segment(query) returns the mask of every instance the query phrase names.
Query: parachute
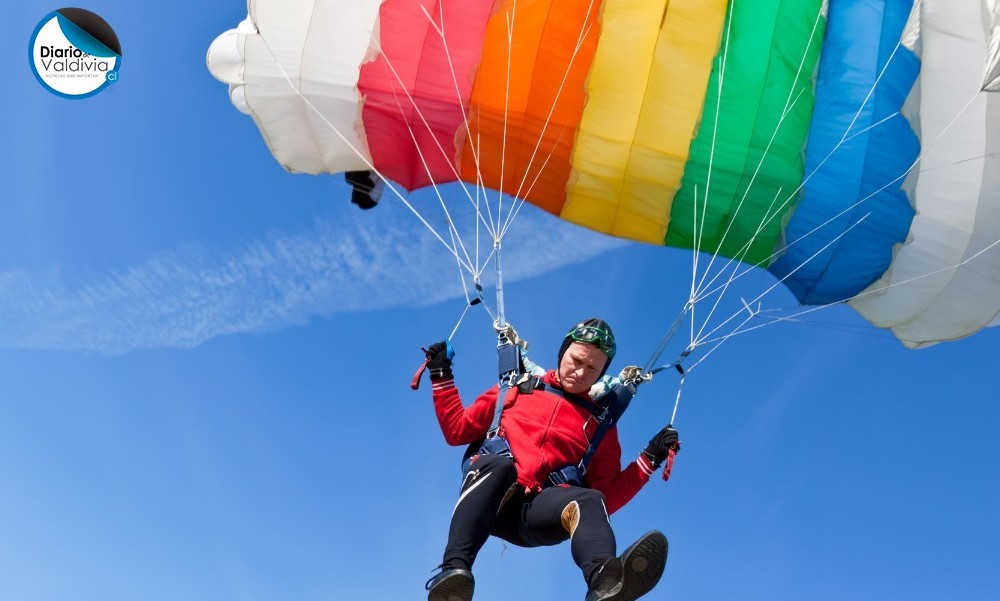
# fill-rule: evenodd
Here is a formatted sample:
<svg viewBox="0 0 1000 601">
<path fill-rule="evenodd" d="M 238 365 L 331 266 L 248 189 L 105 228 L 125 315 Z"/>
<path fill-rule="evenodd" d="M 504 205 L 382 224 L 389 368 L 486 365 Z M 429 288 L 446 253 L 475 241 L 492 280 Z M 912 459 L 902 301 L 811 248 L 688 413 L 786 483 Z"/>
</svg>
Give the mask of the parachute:
<svg viewBox="0 0 1000 601">
<path fill-rule="evenodd" d="M 1000 3 L 996 0 L 989 0 L 985 3 L 991 6 L 991 10 L 988 21 L 988 32 L 987 37 L 990 41 L 989 56 L 983 80 L 983 91 L 1000 91 Z"/>
<path fill-rule="evenodd" d="M 289 171 L 309 174 L 374 171 L 376 179 L 411 189 L 458 180 L 504 192 L 582 226 L 623 238 L 717 254 L 772 271 L 803 304 L 847 303 L 878 327 L 890 328 L 906 346 L 917 347 L 971 335 L 1000 315 L 1000 94 L 995 94 L 1000 35 L 996 0 L 250 0 L 247 19 L 212 42 L 207 59 L 210 72 L 229 86 L 232 104 L 253 117 L 274 157 Z"/>
</svg>

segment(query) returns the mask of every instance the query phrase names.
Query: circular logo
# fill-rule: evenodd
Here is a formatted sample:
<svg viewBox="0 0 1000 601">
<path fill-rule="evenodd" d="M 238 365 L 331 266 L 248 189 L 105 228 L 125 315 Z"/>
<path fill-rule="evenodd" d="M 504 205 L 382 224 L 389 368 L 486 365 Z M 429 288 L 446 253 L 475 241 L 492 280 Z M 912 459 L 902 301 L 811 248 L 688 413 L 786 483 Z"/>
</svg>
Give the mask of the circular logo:
<svg viewBox="0 0 1000 601">
<path fill-rule="evenodd" d="M 92 96 L 118 80 L 121 58 L 121 46 L 115 33 L 108 23 L 91 11 L 78 8 L 63 8 L 46 15 L 39 23 L 32 35 L 29 46 L 29 61 L 34 74 L 42 86 L 58 96 L 76 99 Z"/>
</svg>

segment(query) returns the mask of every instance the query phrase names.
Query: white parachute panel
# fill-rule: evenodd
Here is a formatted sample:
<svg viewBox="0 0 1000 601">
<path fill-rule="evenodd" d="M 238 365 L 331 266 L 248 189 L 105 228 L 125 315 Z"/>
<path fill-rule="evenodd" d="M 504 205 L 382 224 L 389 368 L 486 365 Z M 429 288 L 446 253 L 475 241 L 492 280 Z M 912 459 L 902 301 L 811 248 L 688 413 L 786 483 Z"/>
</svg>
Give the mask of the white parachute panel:
<svg viewBox="0 0 1000 601">
<path fill-rule="evenodd" d="M 995 244 L 1000 237 L 1000 96 L 981 93 L 982 61 L 987 49 L 983 12 L 976 3 L 941 0 L 923 0 L 921 14 L 920 128 L 923 154 L 914 198 L 917 211 L 906 243 L 900 246 L 887 273 L 878 281 L 852 301 L 851 305 L 874 324 L 891 329 L 907 346 L 918 347 L 968 336 L 992 322 L 1000 312 L 1000 244 Z"/>
<path fill-rule="evenodd" d="M 988 57 L 983 79 L 983 91 L 1000 91 L 1000 0 L 985 0 L 984 9 L 989 17 L 985 24 L 987 28 L 988 50 Z"/>
<path fill-rule="evenodd" d="M 230 97 L 236 106 L 253 117 L 273 155 L 288 171 L 314 174 L 366 169 L 371 159 L 359 125 L 362 100 L 357 89 L 360 66 L 370 50 L 372 35 L 376 25 L 380 0 L 289 0 L 279 3 L 250 1 L 248 18 L 236 29 L 225 32 L 210 47 L 208 55 L 209 70 L 219 79 L 230 84 Z"/>
</svg>

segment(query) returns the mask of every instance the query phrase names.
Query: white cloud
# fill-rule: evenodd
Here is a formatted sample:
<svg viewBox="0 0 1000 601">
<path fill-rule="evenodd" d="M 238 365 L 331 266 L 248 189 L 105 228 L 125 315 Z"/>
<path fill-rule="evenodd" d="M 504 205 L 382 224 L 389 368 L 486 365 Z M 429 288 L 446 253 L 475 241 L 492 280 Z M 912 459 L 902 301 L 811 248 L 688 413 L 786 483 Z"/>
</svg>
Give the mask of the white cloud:
<svg viewBox="0 0 1000 601">
<path fill-rule="evenodd" d="M 463 295 L 456 262 L 436 239 L 410 216 L 402 217 L 386 205 L 371 211 L 325 220 L 299 232 L 273 234 L 229 252 L 219 252 L 200 244 L 190 244 L 162 253 L 124 271 L 69 289 L 64 281 L 40 283 L 40 278 L 21 272 L 0 273 L 0 347 L 12 349 L 88 350 L 116 355 L 138 349 L 192 347 L 221 335 L 266 331 L 340 313 L 383 309 L 406 305 L 427 305 Z M 533 212 L 521 217 L 504 244 L 505 278 L 510 281 L 541 275 L 562 266 L 584 261 L 624 243 Z"/>
</svg>

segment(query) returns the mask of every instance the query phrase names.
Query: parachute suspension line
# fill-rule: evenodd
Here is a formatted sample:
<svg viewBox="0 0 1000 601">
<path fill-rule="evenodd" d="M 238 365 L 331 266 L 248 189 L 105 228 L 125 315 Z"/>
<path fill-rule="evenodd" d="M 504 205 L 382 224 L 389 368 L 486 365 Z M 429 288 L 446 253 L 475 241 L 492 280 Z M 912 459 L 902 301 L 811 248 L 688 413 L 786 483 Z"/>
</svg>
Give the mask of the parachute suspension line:
<svg viewBox="0 0 1000 601">
<path fill-rule="evenodd" d="M 710 285 L 732 268 L 732 272 L 725 283 L 721 286 L 713 290 L 711 295 L 706 295 L 695 299 L 695 302 L 711 296 L 715 297 L 714 303 L 708 314 L 704 319 L 698 332 L 693 339 L 696 340 L 700 339 L 726 294 L 729 288 L 735 280 L 739 270 L 738 265 L 734 259 L 742 260 L 751 247 L 754 240 L 759 236 L 762 226 L 758 226 L 757 230 L 737 255 L 726 264 L 710 281 L 707 285 Z M 774 197 L 768 210 L 771 210 L 781 193 L 780 187 Z"/>
<path fill-rule="evenodd" d="M 480 265 L 479 269 L 476 273 L 476 277 L 477 281 L 481 278 L 483 273 L 485 272 L 493 258 L 496 253 L 496 248 L 494 247 Z"/>
<path fill-rule="evenodd" d="M 524 203 L 523 199 L 529 196 L 544 172 L 545 168 L 565 134 L 566 126 L 562 127 L 554 144 L 546 154 L 545 159 L 533 178 L 528 190 L 524 192 L 524 186 L 537 156 L 546 132 L 550 124 L 559 100 L 565 88 L 571 68 L 577 57 L 584 42 L 592 30 L 591 24 L 585 23 L 578 34 L 578 38 L 542 127 L 534 146 L 531 156 L 515 195 L 515 207 L 511 209 L 499 236 L 501 240 L 506 234 Z M 590 0 L 588 7 L 588 12 L 593 6 L 595 0 Z M 509 89 L 509 70 L 508 72 L 508 91 Z M 505 112 L 505 128 L 507 118 Z M 513 44 L 510 40 L 509 47 Z"/>
<path fill-rule="evenodd" d="M 758 316 L 761 311 L 759 307 L 755 310 L 752 305 L 758 302 L 785 281 L 831 246 L 835 244 L 843 237 L 866 220 L 871 213 L 868 213 L 825 245 L 792 271 L 748 303 L 744 301 L 744 309 L 732 315 L 709 332 L 703 335 L 701 331 L 694 345 L 699 346 L 711 343 L 715 343 L 714 347 L 699 358 L 691 370 L 712 354 L 725 342 L 734 336 L 756 328 L 745 329 L 746 324 Z M 713 335 L 745 311 L 748 316 L 729 333 L 716 340 L 707 340 Z"/>
<path fill-rule="evenodd" d="M 728 221 L 725 231 L 704 273 L 698 287 L 701 289 L 734 225 L 736 217 L 742 209 L 752 189 L 782 126 L 793 108 L 797 105 L 806 90 L 804 85 L 796 95 L 796 89 L 802 76 L 807 57 L 817 38 L 817 34 L 822 18 L 822 8 L 817 13 L 808 41 L 803 51 L 795 76 L 792 81 L 781 115 L 761 156 L 750 180 L 734 212 Z M 766 219 L 760 224 L 750 240 L 744 245 L 745 251 L 741 251 L 740 257 L 748 254 L 754 242 L 770 220 Z M 719 273 L 725 272 L 736 258 L 731 258 L 725 268 Z"/>
<path fill-rule="evenodd" d="M 461 283 L 466 300 L 465 308 L 462 313 L 448 338 L 449 340 L 453 339 L 458 329 L 465 317 L 469 309 L 474 306 L 481 304 L 490 316 L 491 320 L 495 319 L 493 313 L 483 299 L 480 273 L 478 271 L 473 277 L 473 283 L 477 295 L 473 298 L 470 292 L 459 264 L 459 279 Z M 454 231 L 450 230 L 449 232 L 453 240 L 453 244 L 456 235 Z M 477 260 L 478 258 L 478 246 L 477 248 Z"/>
<path fill-rule="evenodd" d="M 570 61 L 564 73 L 558 90 L 534 147 L 531 158 L 519 185 L 514 204 L 502 226 L 493 225 L 492 212 L 490 212 L 490 230 L 497 244 L 503 239 L 523 205 L 522 193 L 531 169 L 531 164 L 535 161 L 558 102 L 569 76 L 570 68 L 592 29 L 591 24 L 585 24 L 581 29 Z M 511 52 L 513 45 L 514 12 L 517 4 L 515 0 L 512 12 L 507 17 L 508 46 L 507 51 L 507 75 L 505 107 L 503 151 L 501 161 L 501 189 L 505 170 L 507 125 L 507 115 L 509 109 L 511 62 Z M 443 7 L 440 6 L 442 26 L 438 26 L 426 8 L 421 7 L 431 26 L 446 43 L 443 26 Z M 540 178 L 554 151 L 550 150 L 541 168 L 533 179 L 530 190 Z M 482 187 L 482 173 L 479 167 L 479 151 L 474 144 L 473 156 L 477 166 L 477 181 Z M 448 61 L 457 95 L 459 96 L 457 79 L 449 52 Z M 465 119 L 466 133 L 471 136 L 467 115 Z M 501 193 L 499 202 L 501 216 L 503 197 Z M 481 265 L 478 261 L 478 227 L 477 230 L 477 265 Z M 477 212 L 479 212 L 478 203 L 480 186 L 477 190 Z M 595 0 L 590 0 L 590 8 Z M 447 53 L 447 43 L 443 44 Z M 561 133 L 556 143 L 563 137 Z"/>
<path fill-rule="evenodd" d="M 717 350 L 725 342 L 730 338 L 739 333 L 741 333 L 740 328 L 751 321 L 757 316 L 758 312 L 750 310 L 748 315 L 741 324 L 738 325 L 734 331 L 722 337 L 714 342 L 714 346 L 700 356 L 696 362 L 686 370 L 689 372 L 697 367 Z M 701 343 L 701 345 L 709 344 L 708 340 Z"/>
<path fill-rule="evenodd" d="M 521 208 L 525 202 L 521 197 L 515 197 L 512 201 L 510 209 L 502 227 L 500 234 L 496 238 L 501 241 L 506 235 L 512 225 L 515 218 L 519 213 Z"/>
<path fill-rule="evenodd" d="M 672 363 L 654 367 L 671 341 L 678 331 L 690 313 L 693 321 L 694 302 L 688 301 L 659 345 L 640 372 L 639 383 L 650 381 L 655 374 L 672 368 L 678 372 L 680 377 L 671 418 L 668 424 L 675 424 L 686 374 L 691 369 L 686 370 L 681 366 L 684 361 L 697 346 L 693 343 L 688 345 L 677 357 Z"/>
<path fill-rule="evenodd" d="M 472 302 L 472 299 L 469 293 L 468 287 L 465 280 L 464 274 L 461 269 L 461 264 L 459 264 L 459 279 L 462 285 L 467 304 Z M 456 235 L 453 229 L 448 231 L 452 239 L 453 246 L 456 243 L 455 239 Z M 477 288 L 480 288 L 479 283 L 479 278 L 477 275 L 473 275 L 473 281 Z"/>
<path fill-rule="evenodd" d="M 909 279 L 871 288 L 856 295 L 821 305 L 817 305 L 798 311 L 786 316 L 773 318 L 767 323 L 761 324 L 732 333 L 728 337 L 747 333 L 784 322 L 796 321 L 800 317 L 835 306 L 842 305 L 853 299 L 860 298 L 875 294 L 881 294 L 890 289 L 907 285 L 920 280 L 960 268 L 1000 245 L 999 238 L 974 254 L 955 265 L 944 267 Z M 722 339 L 705 340 L 703 344 L 712 343 Z"/>
<path fill-rule="evenodd" d="M 854 127 L 861 114 L 861 110 L 868 104 L 886 72 L 902 45 L 902 38 L 901 36 L 896 45 L 877 76 L 860 107 L 845 131 L 840 141 L 836 146 L 838 147 L 843 143 L 849 140 L 848 135 Z M 898 114 L 898 111 L 887 118 L 890 118 Z"/>
<path fill-rule="evenodd" d="M 379 170 L 344 136 L 300 90 L 291 79 L 269 45 L 265 37 L 261 34 L 260 38 L 272 59 L 281 72 L 286 82 L 293 91 L 324 123 L 333 132 L 365 163 L 367 167 L 381 179 L 387 183 L 390 190 L 455 257 L 462 266 L 471 273 L 475 273 L 476 269 L 471 264 L 471 260 L 465 252 L 467 262 L 463 263 L 453 242 L 451 247 L 419 212 Z M 444 205 L 439 191 L 435 185 L 435 190 Z M 415 137 L 411 128 L 410 128 L 411 137 Z M 397 105 L 400 103 L 397 96 Z M 414 101 L 415 108 L 419 111 Z"/>
<path fill-rule="evenodd" d="M 716 300 L 698 335 L 699 338 L 725 296 L 726 292 L 733 282 L 754 267 L 760 266 L 762 262 L 748 268 L 743 274 L 739 273 L 740 263 L 748 252 L 753 242 L 759 235 L 763 228 L 761 223 L 747 244 L 746 242 L 741 249 L 705 286 L 713 285 L 723 274 L 732 269 L 732 273 L 724 284 L 705 294 L 704 287 L 698 300 L 715 296 Z M 781 194 L 781 189 L 779 187 L 765 215 L 770 213 Z"/>
<path fill-rule="evenodd" d="M 592 25 L 584 21 L 569 61 L 567 63 L 559 85 L 534 147 L 532 153 L 517 190 L 516 197 L 523 198 L 522 193 L 533 163 L 538 153 L 547 130 L 550 124 L 559 100 L 567 82 L 572 67 L 585 41 L 590 34 Z M 545 165 L 548 161 L 547 159 L 535 177 L 536 182 L 540 177 Z M 592 10 L 595 0 L 589 0 L 587 13 Z M 555 145 L 549 152 L 550 157 L 554 151 Z M 562 133 L 557 140 L 561 140 Z"/>
<path fill-rule="evenodd" d="M 510 87 L 512 67 L 512 53 L 514 18 L 517 7 L 517 0 L 514 0 L 511 6 L 511 10 L 506 14 L 507 36 L 507 50 L 504 108 L 504 117 L 501 152 L 500 177 L 498 195 L 498 221 L 502 219 L 503 209 L 503 195 L 506 159 L 510 96 Z M 494 232 L 495 244 L 499 244 L 496 239 L 499 232 Z M 501 323 L 503 319 L 503 312 L 499 308 Z M 506 324 L 500 323 L 501 327 Z"/>
<path fill-rule="evenodd" d="M 679 407 L 686 374 L 683 370 L 678 370 L 681 371 L 674 405 L 669 424 L 677 424 L 676 419 Z"/>
<path fill-rule="evenodd" d="M 565 126 L 557 138 L 555 146 L 547 153 L 545 159 L 535 175 L 527 192 L 524 192 L 524 187 L 540 149 L 545 133 L 549 126 L 557 104 L 567 81 L 571 66 L 591 29 L 589 24 L 582 28 L 570 59 L 533 149 L 532 154 L 513 198 L 512 205 L 495 239 L 497 244 L 505 237 L 524 203 L 524 197 L 528 196 L 540 178 L 560 141 L 565 130 Z M 509 96 L 511 65 L 511 53 L 513 42 L 513 13 L 507 15 L 508 37 L 508 54 L 503 146 L 501 161 L 501 191 L 500 196 L 501 208 L 497 210 L 502 216 L 502 191 L 505 168 L 506 150 L 506 139 L 509 104 Z M 516 0 L 512 8 L 516 11 Z M 593 0 L 591 0 L 589 6 L 593 6 Z"/>
<path fill-rule="evenodd" d="M 483 185 L 477 187 L 477 192 L 476 196 L 477 202 L 477 209 L 481 203 L 486 205 L 486 209 L 490 216 L 490 223 L 495 225 L 499 229 L 499 215 L 495 223 L 493 218 L 486 187 Z M 481 115 L 481 111 L 477 111 L 476 117 L 477 121 L 476 126 L 476 137 L 475 141 L 470 140 L 470 144 L 473 144 L 476 151 L 474 156 L 481 156 Z M 481 162 L 477 160 L 475 163 L 477 183 L 483 181 Z M 488 231 L 494 231 L 493 226 Z"/>
<path fill-rule="evenodd" d="M 727 325 L 751 305 L 755 304 L 783 283 L 812 260 L 840 241 L 845 236 L 862 223 L 871 215 L 868 213 L 844 231 L 839 234 L 818 250 L 789 273 L 771 286 L 748 303 L 744 303 L 746 307 L 733 315 L 711 330 L 706 336 L 710 336 Z M 757 314 L 751 308 L 751 318 Z"/>
<path fill-rule="evenodd" d="M 845 324 L 827 323 L 798 319 L 800 314 L 791 314 L 783 316 L 776 316 L 764 315 L 765 312 L 772 313 L 778 312 L 785 309 L 764 309 L 756 311 L 757 318 L 766 320 L 766 322 L 738 330 L 717 338 L 706 340 L 704 344 L 715 344 L 727 337 L 734 337 L 767 327 L 787 322 L 803 326 L 808 326 L 831 330 L 850 332 L 854 335 L 860 335 L 888 341 L 895 339 L 890 333 L 884 330 L 874 330 L 869 326 L 853 326 Z M 846 301 L 838 301 L 811 308 L 812 311 L 823 309 L 844 304 Z"/>
<path fill-rule="evenodd" d="M 645 365 L 642 369 L 642 373 L 653 374 L 663 369 L 654 367 L 682 325 L 684 321 L 694 308 L 694 304 L 689 300 L 685 305 L 680 313 L 678 314 L 670 328 L 661 341 L 659 345 L 647 361 Z M 687 347 L 679 356 L 677 360 L 674 364 L 679 368 L 680 364 L 694 348 L 693 344 Z"/>
<path fill-rule="evenodd" d="M 440 37 L 450 71 L 451 76 L 455 91 L 457 100 L 462 104 L 462 98 L 457 76 L 444 29 L 444 2 L 438 2 L 440 26 L 434 21 L 434 19 L 424 5 L 419 6 L 427 18 L 429 24 Z M 463 121 L 467 138 L 470 140 L 472 136 L 467 111 L 463 111 Z M 474 161 L 478 166 L 479 160 L 478 149 L 474 145 L 471 149 Z M 482 187 L 483 183 L 481 177 L 477 178 L 477 185 Z"/>
<path fill-rule="evenodd" d="M 540 149 L 542 142 L 550 124 L 559 100 L 565 88 L 572 67 L 585 41 L 592 31 L 592 25 L 585 22 L 581 28 L 574 48 L 561 79 L 555 95 L 537 139 L 515 195 L 515 206 L 511 209 L 502 229 L 499 237 L 503 238 L 524 203 L 523 199 L 529 196 L 544 172 L 545 168 L 565 134 L 566 126 L 562 127 L 555 142 L 546 154 L 545 159 L 535 175 L 527 191 L 524 191 L 524 187 Z M 588 9 L 588 14 L 594 5 L 594 0 L 589 0 Z"/>
<path fill-rule="evenodd" d="M 824 16 L 824 9 L 830 0 L 825 0 L 817 12 L 811 32 L 808 41 L 800 59 L 800 63 L 797 69 L 795 77 L 792 82 L 792 86 L 786 99 L 786 103 L 782 112 L 782 119 L 789 113 L 793 105 L 791 99 L 794 92 L 794 87 L 803 73 L 807 58 L 809 49 L 817 39 L 817 33 Z M 822 36 L 819 40 L 822 46 Z"/>
<path fill-rule="evenodd" d="M 1000 156 L 1000 153 L 995 152 L 991 153 L 987 153 L 969 158 L 961 159 L 931 167 L 918 169 L 918 173 L 925 173 L 966 163 L 983 159 Z"/>
<path fill-rule="evenodd" d="M 482 292 L 482 287 L 477 276 L 474 281 L 477 294 L 474 299 L 470 294 L 461 270 L 459 268 L 459 277 L 462 284 L 464 295 L 465 293 L 466 303 L 462 313 L 447 339 L 452 340 L 457 332 L 466 315 L 471 307 L 481 304 L 492 317 L 492 313 L 483 301 Z"/>
<path fill-rule="evenodd" d="M 504 297 L 504 284 L 502 262 L 502 236 L 505 231 L 505 227 L 502 223 L 503 209 L 503 185 L 505 173 L 511 78 L 514 17 L 517 7 L 517 0 L 513 0 L 511 10 L 506 14 L 507 37 L 507 51 L 503 131 L 502 135 L 500 176 L 497 213 L 498 223 L 498 230 L 493 233 L 493 250 L 491 254 L 495 266 L 497 312 L 494 318 L 494 328 L 500 330 L 507 325 L 506 321 Z M 500 331 L 498 341 L 498 359 L 501 364 L 505 363 L 503 348 L 513 347 L 512 341 L 507 341 L 504 333 Z M 517 374 L 500 373 L 500 383 L 503 388 L 505 383 L 509 386 Z"/>
<path fill-rule="evenodd" d="M 901 116 L 901 112 L 897 111 L 864 128 L 863 128 L 850 136 L 843 139 L 839 144 L 850 142 L 855 138 L 874 130 L 879 126 L 897 117 Z"/>
<path fill-rule="evenodd" d="M 464 309 L 455 325 L 451 331 L 447 339 L 450 340 L 454 339 L 454 338 L 469 309 L 477 303 L 478 299 L 474 299 L 466 304 Z"/>
<path fill-rule="evenodd" d="M 410 93 L 388 55 L 384 53 L 378 40 L 373 36 L 371 41 L 377 51 L 385 61 L 385 65 L 397 83 L 422 123 L 429 133 L 433 130 L 419 105 Z M 436 136 L 431 136 L 434 140 L 436 146 L 441 155 L 448 163 L 455 178 L 460 184 L 471 203 L 472 197 L 461 178 L 457 168 L 452 160 L 452 156 L 442 147 Z M 401 115 L 403 114 L 396 86 L 393 86 L 393 94 Z M 414 147 L 423 159 L 423 153 L 419 146 L 414 141 Z M 408 120 L 406 125 L 410 130 L 411 137 L 415 137 Z"/>
<path fill-rule="evenodd" d="M 734 336 L 756 329 L 763 326 L 756 326 L 752 328 L 744 328 L 748 323 L 759 315 L 762 311 L 759 307 L 755 310 L 751 305 L 758 302 L 800 269 L 840 239 L 865 220 L 871 214 L 869 213 L 846 230 L 837 236 L 825 246 L 783 278 L 748 303 L 743 301 L 744 309 L 734 314 L 704 336 L 699 338 L 697 345 L 714 344 L 713 348 L 700 357 L 691 370 L 716 351 L 720 346 Z M 718 339 L 708 340 L 707 338 L 713 335 L 746 310 L 747 317 L 727 334 Z"/>
<path fill-rule="evenodd" d="M 768 262 L 769 258 L 750 267 L 743 273 L 739 273 L 740 263 L 750 251 L 754 243 L 759 237 L 770 220 L 781 213 L 781 208 L 774 210 L 782 191 L 780 187 L 775 194 L 761 221 L 752 235 L 742 246 L 710 280 L 705 281 L 711 273 L 712 267 L 719 254 L 723 243 L 730 233 L 734 220 L 730 220 L 718 248 L 715 251 L 699 282 L 697 291 L 693 293 L 695 302 L 697 302 L 714 295 L 716 298 L 712 308 L 704 320 L 698 333 L 692 337 L 695 340 L 699 339 L 710 322 L 731 284 L 753 268 Z M 793 101 L 790 94 L 778 124 L 752 177 L 750 182 L 733 215 L 737 215 L 742 207 L 776 138 L 777 133 L 788 114 L 802 96 L 802 90 Z M 705 293 L 705 289 L 711 286 L 731 269 L 731 273 L 724 284 Z"/>
<path fill-rule="evenodd" d="M 692 253 L 692 265 L 690 289 L 688 303 L 691 307 L 690 334 L 689 344 L 694 342 L 695 337 L 695 320 L 696 318 L 694 313 L 695 307 L 697 272 L 698 274 L 698 259 L 699 251 L 695 250 Z M 694 223 L 693 232 L 697 232 L 698 212 L 698 184 L 694 184 L 694 198 L 692 215 L 692 219 Z"/>
<path fill-rule="evenodd" d="M 731 37 L 733 16 L 738 0 L 731 0 L 727 17 L 723 48 L 719 59 L 719 75 L 716 96 L 715 116 L 713 122 L 712 138 L 709 153 L 709 161 L 705 185 L 704 202 L 700 222 L 693 233 L 693 251 L 696 255 L 695 266 L 695 272 L 697 272 L 697 256 L 701 251 L 708 201 L 711 189 L 712 177 L 721 110 L 721 102 L 729 51 Z M 697 197 L 692 200 L 697 206 Z"/>
<path fill-rule="evenodd" d="M 844 303 L 855 298 L 859 298 L 873 294 L 879 294 L 889 289 L 901 286 L 930 277 L 957 269 L 964 266 L 997 247 L 1000 246 L 1000 239 L 997 239 L 985 247 L 955 265 L 937 269 L 927 273 L 904 280 L 869 290 L 849 298 L 837 302 Z"/>
<path fill-rule="evenodd" d="M 874 192 L 854 203 L 815 227 L 811 230 L 788 243 L 782 248 L 775 251 L 757 265 L 747 267 L 743 272 L 734 276 L 731 281 L 735 281 L 752 272 L 753 268 L 765 263 L 768 263 L 779 256 L 786 249 L 795 245 L 818 232 L 825 227 L 836 221 L 840 218 L 861 205 L 888 188 L 906 177 L 912 168 L 912 166 L 907 171 Z M 717 293 L 721 287 L 702 293 L 706 296 Z M 919 158 L 914 162 L 914 166 L 919 162 Z"/>
<path fill-rule="evenodd" d="M 707 214 L 718 135 L 722 96 L 728 59 L 733 19 L 737 0 L 731 0 L 726 20 L 723 48 L 718 59 L 719 69 L 718 85 L 716 91 L 716 104 L 712 130 L 708 167 L 700 214 L 697 186 L 692 201 L 693 214 L 692 249 L 692 280 L 689 298 L 679 319 L 686 313 L 691 312 L 691 331 L 688 349 L 693 349 L 695 340 L 695 318 L 694 311 L 696 303 L 697 290 L 700 284 L 696 284 L 698 279 L 700 255 L 705 227 L 705 218 Z M 657 361 L 674 333 L 669 333 L 649 362 L 647 368 Z M 679 326 L 675 323 L 673 329 Z"/>
<path fill-rule="evenodd" d="M 417 153 L 426 172 L 430 180 L 436 196 L 447 221 L 453 244 L 454 245 L 457 239 L 458 244 L 469 263 L 473 262 L 459 232 L 454 222 L 441 193 L 439 185 L 430 177 L 431 172 L 424 153 L 420 151 L 415 134 L 411 125 L 407 122 L 407 128 L 414 145 L 414 147 L 418 149 Z M 398 107 L 402 113 L 402 106 L 399 102 L 399 99 L 394 90 L 394 96 Z M 480 265 L 476 264 L 476 268 L 473 272 L 475 273 Z M 453 251 L 457 254 L 457 246 Z"/>
<path fill-rule="evenodd" d="M 386 65 L 404 93 L 407 99 L 424 126 L 428 131 L 432 131 L 431 127 L 419 105 L 409 92 L 397 71 L 388 57 L 382 50 L 377 40 L 372 37 L 372 42 L 385 60 Z M 451 168 L 452 173 L 462 189 L 471 206 L 475 208 L 480 219 L 485 220 L 472 198 L 465 183 L 461 181 L 460 175 L 454 163 L 452 155 L 445 151 L 436 137 L 432 136 L 436 147 Z M 408 120 L 406 123 L 415 149 L 420 157 L 432 185 L 437 190 L 438 186 L 432 177 L 423 152 L 416 140 L 415 134 Z M 393 94 L 397 105 L 402 115 L 402 105 L 399 100 L 398 94 L 394 85 Z M 492 217 L 488 226 L 492 232 L 496 226 L 492 222 Z"/>
<path fill-rule="evenodd" d="M 739 273 L 740 264 L 770 219 L 780 211 L 774 209 L 783 189 L 779 188 L 771 202 L 755 232 L 722 268 L 708 282 L 704 281 L 699 293 L 699 299 L 709 297 L 727 289 L 735 280 L 739 279 L 754 268 L 768 263 L 773 258 L 777 256 L 776 252 L 765 259 L 747 267 L 743 273 Z M 706 288 L 715 284 L 731 267 L 733 272 L 726 283 L 706 292 Z"/>
<path fill-rule="evenodd" d="M 789 113 L 785 112 L 781 116 L 777 125 L 757 165 L 749 183 L 728 222 L 721 238 L 717 246 L 714 250 L 708 265 L 702 274 L 698 287 L 699 292 L 703 287 L 706 279 L 710 273 L 736 221 L 736 217 L 740 214 L 752 188 L 769 153 L 785 119 Z M 765 224 L 770 220 L 764 218 L 748 241 L 744 243 L 736 257 L 730 259 L 726 266 L 720 270 L 720 274 L 725 272 L 732 264 L 748 254 L 752 248 L 754 243 L 764 229 Z M 803 89 L 796 97 L 790 108 L 795 106 L 804 91 Z"/>
<path fill-rule="evenodd" d="M 444 49 L 458 102 L 463 103 L 454 64 L 444 30 L 444 3 L 438 3 L 441 26 L 437 25 L 427 9 L 422 4 L 421 9 L 427 18 L 430 25 L 439 35 Z M 476 195 L 474 207 L 478 215 L 482 218 L 482 207 L 481 203 L 482 193 L 485 187 L 480 166 L 480 152 L 477 144 L 472 142 L 472 135 L 468 112 L 463 110 L 463 122 L 476 170 Z M 489 203 L 486 203 L 486 215 L 489 222 L 481 221 L 494 236 L 501 228 L 494 220 Z M 482 265 L 479 261 L 480 241 L 480 221 L 476 222 L 476 266 Z"/>
<path fill-rule="evenodd" d="M 515 218 L 520 211 L 525 202 L 522 197 L 515 198 L 516 207 L 511 211 L 506 221 L 499 237 L 501 238 L 505 237 Z M 527 191 L 525 197 L 529 196 L 540 178 L 553 154 L 553 151 L 547 154 L 546 158 Z M 557 139 L 556 144 L 558 144 L 565 132 L 565 126 Z"/>
<path fill-rule="evenodd" d="M 384 176 L 366 156 L 348 140 L 338 128 L 300 91 L 278 59 L 263 33 L 258 30 L 259 38 L 289 87 L 318 118 L 349 148 L 365 163 L 366 168 L 375 174 L 386 183 L 387 187 L 396 197 L 431 233 L 459 262 L 470 273 L 475 273 L 475 269 L 471 264 L 463 262 L 456 249 L 452 248 L 435 229 L 404 196 L 392 182 Z"/>
</svg>

